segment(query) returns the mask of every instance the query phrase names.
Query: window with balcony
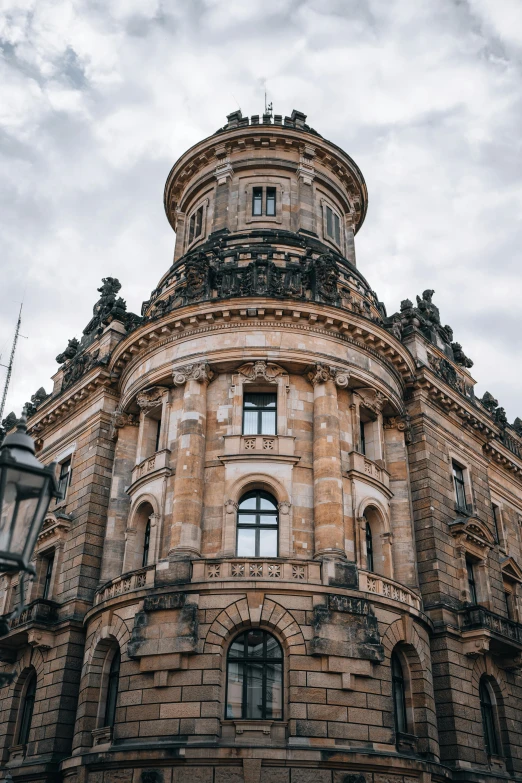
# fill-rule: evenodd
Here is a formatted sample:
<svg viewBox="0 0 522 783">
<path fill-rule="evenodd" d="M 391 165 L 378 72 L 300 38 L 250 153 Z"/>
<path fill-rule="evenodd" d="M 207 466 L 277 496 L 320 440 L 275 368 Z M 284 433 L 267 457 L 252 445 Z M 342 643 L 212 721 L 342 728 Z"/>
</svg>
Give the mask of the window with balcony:
<svg viewBox="0 0 522 783">
<path fill-rule="evenodd" d="M 113 727 L 115 722 L 116 711 L 118 696 L 119 685 L 120 665 L 121 658 L 119 649 L 117 649 L 113 655 L 107 677 L 104 722 L 104 727 Z"/>
<path fill-rule="evenodd" d="M 268 632 L 258 629 L 253 629 L 237 636 L 230 646 L 227 659 L 227 677 L 225 719 L 260 720 L 283 720 L 283 653 L 279 642 Z"/>
<path fill-rule="evenodd" d="M 243 399 L 243 435 L 276 435 L 277 409 L 277 393 L 255 392 L 257 393 L 245 393 Z"/>
<path fill-rule="evenodd" d="M 483 677 L 480 682 L 479 687 L 479 695 L 484 739 L 486 750 L 488 756 L 496 756 L 500 755 L 500 745 L 498 740 L 494 700 L 490 683 Z"/>
<path fill-rule="evenodd" d="M 257 490 L 244 494 L 239 503 L 237 521 L 237 557 L 278 557 L 278 510 L 276 500 L 266 492 Z"/>
<path fill-rule="evenodd" d="M 454 461 L 452 467 L 456 507 L 458 510 L 467 511 L 467 505 L 464 469 Z"/>
<path fill-rule="evenodd" d="M 18 736 L 18 745 L 26 745 L 28 741 L 33 717 L 37 680 L 34 670 L 28 677 L 25 686 L 25 691 L 23 696 Z"/>
</svg>

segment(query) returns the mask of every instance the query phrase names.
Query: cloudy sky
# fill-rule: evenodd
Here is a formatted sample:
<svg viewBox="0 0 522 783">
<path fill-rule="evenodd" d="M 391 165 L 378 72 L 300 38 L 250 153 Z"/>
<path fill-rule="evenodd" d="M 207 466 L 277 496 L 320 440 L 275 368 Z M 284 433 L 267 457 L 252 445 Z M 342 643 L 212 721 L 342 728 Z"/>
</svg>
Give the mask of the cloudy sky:
<svg viewBox="0 0 522 783">
<path fill-rule="evenodd" d="M 522 2 L 518 0 L 134 0 L 3 0 L 0 21 L 0 196 L 1 256 L 0 361 L 7 361 L 20 300 L 25 297 L 22 334 L 5 413 L 20 408 L 41 384 L 49 391 L 57 353 L 88 324 L 102 276 L 118 276 L 129 308 L 137 312 L 171 262 L 174 236 L 163 213 L 162 190 L 171 165 L 185 149 L 224 124 L 226 115 L 240 106 L 244 114 L 262 113 L 265 87 L 277 113 L 304 110 L 312 127 L 348 151 L 361 168 L 369 187 L 369 212 L 357 240 L 358 265 L 392 313 L 402 300 L 432 287 L 442 316 L 473 360 L 478 394 L 489 389 L 506 409 L 509 420 L 522 415 L 521 261 L 522 255 Z"/>
</svg>

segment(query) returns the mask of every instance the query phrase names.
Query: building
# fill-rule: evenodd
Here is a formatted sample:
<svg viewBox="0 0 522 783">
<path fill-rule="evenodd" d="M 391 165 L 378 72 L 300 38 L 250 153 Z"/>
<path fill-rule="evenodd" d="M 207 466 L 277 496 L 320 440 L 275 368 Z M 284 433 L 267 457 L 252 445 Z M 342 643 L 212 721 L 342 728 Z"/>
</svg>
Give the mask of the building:
<svg viewBox="0 0 522 783">
<path fill-rule="evenodd" d="M 28 606 L 1 642 L 2 669 L 16 676 L 2 691 L 0 747 L 5 778 L 21 783 L 411 783 L 522 780 L 522 626 L 521 621 L 522 421 L 510 425 L 491 393 L 477 400 L 468 358 L 442 321 L 429 289 L 390 317 L 356 265 L 354 238 L 365 218 L 368 190 L 354 160 L 307 125 L 305 115 L 295 110 L 290 117 L 229 115 L 226 126 L 187 151 L 172 168 L 165 187 L 165 210 L 176 236 L 173 262 L 137 315 L 127 312 L 117 279 L 105 277 L 88 326 L 59 356 L 52 394 L 40 389 L 29 404 L 29 425 L 42 461 L 56 460 L 64 497 L 49 511 L 35 551 L 36 574 Z M 17 604 L 17 583 L 3 576 L 3 612 Z"/>
</svg>

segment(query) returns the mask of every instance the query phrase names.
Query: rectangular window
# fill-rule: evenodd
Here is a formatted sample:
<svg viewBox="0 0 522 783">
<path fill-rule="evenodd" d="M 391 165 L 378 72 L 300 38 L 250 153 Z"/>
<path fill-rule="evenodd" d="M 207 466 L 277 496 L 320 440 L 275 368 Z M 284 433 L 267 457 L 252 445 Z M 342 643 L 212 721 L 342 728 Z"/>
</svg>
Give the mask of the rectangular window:
<svg viewBox="0 0 522 783">
<path fill-rule="evenodd" d="M 51 581 L 54 563 L 54 553 L 45 559 L 45 566 L 46 568 L 42 595 L 43 599 L 48 599 L 50 595 Z"/>
<path fill-rule="evenodd" d="M 193 241 L 194 237 L 195 229 L 195 222 L 196 218 L 195 213 L 190 217 L 189 226 L 189 244 Z"/>
<path fill-rule="evenodd" d="M 328 206 L 326 206 L 326 232 L 327 236 L 334 240 L 336 244 L 340 245 L 340 219 L 338 215 Z"/>
<path fill-rule="evenodd" d="M 472 561 L 466 558 L 466 565 L 467 573 L 468 585 L 470 600 L 471 604 L 478 604 L 477 597 L 476 584 L 475 579 L 474 566 Z"/>
<path fill-rule="evenodd" d="M 464 470 L 459 465 L 454 462 L 452 464 L 456 504 L 457 508 L 465 511 L 467 506 L 465 488 Z"/>
<path fill-rule="evenodd" d="M 268 187 L 266 191 L 266 216 L 276 216 L 276 188 Z"/>
<path fill-rule="evenodd" d="M 496 538 L 496 543 L 500 543 L 499 522 L 500 524 L 500 511 L 498 505 L 493 503 L 492 508 Z"/>
<path fill-rule="evenodd" d="M 258 434 L 269 435 L 276 435 L 277 405 L 277 394 L 271 393 L 245 393 L 243 404 L 243 435 L 254 435 Z"/>
<path fill-rule="evenodd" d="M 262 211 L 263 189 L 260 187 L 254 187 L 252 193 L 252 216 L 262 216 Z"/>
<path fill-rule="evenodd" d="M 188 237 L 189 244 L 195 239 L 202 234 L 203 226 L 203 206 L 201 206 L 191 215 L 189 223 L 189 239 Z"/>
<path fill-rule="evenodd" d="M 72 475 L 71 466 L 71 459 L 69 458 L 60 464 L 60 470 L 58 482 L 58 489 L 61 495 L 61 499 L 65 499 L 68 487 L 70 484 Z"/>
<path fill-rule="evenodd" d="M 359 440 L 359 452 L 364 455 L 366 454 L 366 448 L 365 427 L 365 423 L 360 419 Z"/>
<path fill-rule="evenodd" d="M 506 612 L 508 619 L 513 619 L 511 605 L 511 596 L 510 592 L 505 591 L 504 594 L 505 604 L 506 608 Z"/>
<path fill-rule="evenodd" d="M 161 434 L 161 428 L 162 422 L 160 418 L 157 422 L 156 432 L 155 445 L 155 453 L 159 450 Z"/>
</svg>

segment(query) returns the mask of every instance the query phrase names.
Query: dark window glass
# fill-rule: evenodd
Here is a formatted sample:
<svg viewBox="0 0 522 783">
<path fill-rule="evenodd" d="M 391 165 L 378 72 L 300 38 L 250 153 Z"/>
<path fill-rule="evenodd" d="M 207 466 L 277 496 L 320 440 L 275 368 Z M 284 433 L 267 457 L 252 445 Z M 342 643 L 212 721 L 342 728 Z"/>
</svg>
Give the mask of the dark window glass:
<svg viewBox="0 0 522 783">
<path fill-rule="evenodd" d="M 144 542 L 143 550 L 142 567 L 146 567 L 148 563 L 148 560 L 150 544 L 151 524 L 150 519 L 148 519 L 145 529 Z"/>
<path fill-rule="evenodd" d="M 374 571 L 374 565 L 373 546 L 372 533 L 370 525 L 367 520 L 365 528 L 366 536 L 367 571 Z"/>
<path fill-rule="evenodd" d="M 252 193 L 252 216 L 262 216 L 262 206 L 263 192 L 261 187 L 254 187 Z"/>
<path fill-rule="evenodd" d="M 511 595 L 508 591 L 504 592 L 504 597 L 505 601 L 506 611 L 508 619 L 513 619 L 512 615 L 511 606 Z"/>
<path fill-rule="evenodd" d="M 468 583 L 469 592 L 470 596 L 470 600 L 472 604 L 478 604 L 475 578 L 474 567 L 473 562 L 466 558 L 466 563 Z"/>
<path fill-rule="evenodd" d="M 161 427 L 162 423 L 160 418 L 157 423 L 156 433 L 155 446 L 156 453 L 159 449 L 161 433 Z"/>
<path fill-rule="evenodd" d="M 495 529 L 496 537 L 496 542 L 498 543 L 500 542 L 499 529 L 499 508 L 496 504 L 492 504 L 492 509 Z"/>
<path fill-rule="evenodd" d="M 366 448 L 365 427 L 365 423 L 360 419 L 359 446 L 359 450 L 361 454 L 366 454 Z"/>
<path fill-rule="evenodd" d="M 276 188 L 269 187 L 266 191 L 266 216 L 276 216 Z"/>
<path fill-rule="evenodd" d="M 243 434 L 248 435 L 260 434 L 269 435 L 276 435 L 277 401 L 277 394 L 271 393 L 245 393 L 243 404 Z"/>
<path fill-rule="evenodd" d="M 71 459 L 68 459 L 60 464 L 60 470 L 58 482 L 58 489 L 61 494 L 61 498 L 64 499 L 71 479 Z"/>
<path fill-rule="evenodd" d="M 36 688 L 36 677 L 34 674 L 29 676 L 31 677 L 26 689 L 23 702 L 18 741 L 18 744 L 23 745 L 27 744 L 29 737 L 34 708 Z"/>
<path fill-rule="evenodd" d="M 189 223 L 189 243 L 190 243 L 194 240 L 195 225 L 196 217 L 194 212 L 191 217 Z"/>
<path fill-rule="evenodd" d="M 326 234 L 338 244 L 340 244 L 340 219 L 338 215 L 328 206 L 326 206 Z"/>
<path fill-rule="evenodd" d="M 457 507 L 460 509 L 466 510 L 466 503 L 465 482 L 463 469 L 455 463 L 453 463 L 453 473 L 455 492 L 455 498 Z"/>
<path fill-rule="evenodd" d="M 482 679 L 479 688 L 479 693 L 485 744 L 488 756 L 495 755 L 499 755 L 499 747 L 495 724 L 494 709 L 491 697 L 487 683 Z"/>
<path fill-rule="evenodd" d="M 254 491 L 244 495 L 239 504 L 237 523 L 237 557 L 278 557 L 278 511 L 275 499 L 267 493 L 260 491 Z"/>
<path fill-rule="evenodd" d="M 396 653 L 393 653 L 391 658 L 392 680 L 392 686 L 394 710 L 395 727 L 396 733 L 407 733 L 407 723 L 405 697 L 405 682 L 402 667 L 399 659 Z"/>
<path fill-rule="evenodd" d="M 334 219 L 334 237 L 335 241 L 339 246 L 340 244 L 340 220 L 338 215 L 334 213 L 333 215 Z"/>
<path fill-rule="evenodd" d="M 45 562 L 46 566 L 42 596 L 44 600 L 49 597 L 51 582 L 53 568 L 54 562 L 54 554 L 48 557 L 47 557 Z"/>
<path fill-rule="evenodd" d="M 195 232 L 195 237 L 200 236 L 202 232 L 203 216 L 203 207 L 201 207 L 196 211 Z"/>
<path fill-rule="evenodd" d="M 237 637 L 229 648 L 227 670 L 227 693 L 225 715 L 226 719 L 282 720 L 283 715 L 283 656 L 281 647 L 275 638 L 265 631 L 256 629 L 244 633 Z"/>
<path fill-rule="evenodd" d="M 120 652 L 118 648 L 114 655 L 111 663 L 108 677 L 105 716 L 104 725 L 110 727 L 114 726 L 118 694 L 120 663 Z"/>
</svg>

